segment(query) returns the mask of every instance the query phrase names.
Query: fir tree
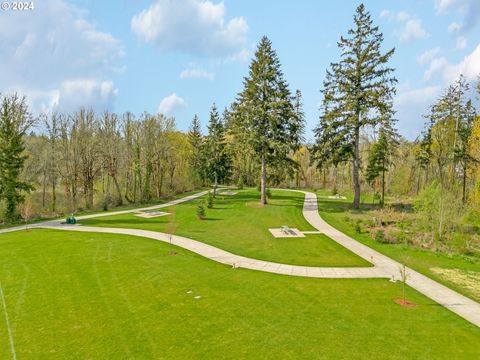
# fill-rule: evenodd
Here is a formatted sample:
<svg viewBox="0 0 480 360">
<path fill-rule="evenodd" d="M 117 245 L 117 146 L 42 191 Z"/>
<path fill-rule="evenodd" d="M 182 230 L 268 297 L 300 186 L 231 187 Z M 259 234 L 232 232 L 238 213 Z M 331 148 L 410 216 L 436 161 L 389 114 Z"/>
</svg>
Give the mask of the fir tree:
<svg viewBox="0 0 480 360">
<path fill-rule="evenodd" d="M 27 157 L 24 153 L 25 147 L 24 142 L 24 138 L 29 128 L 33 125 L 33 121 L 28 111 L 24 98 L 20 98 L 16 94 L 9 96 L 5 96 L 1 98 L 0 121 L 0 199 L 4 199 L 6 204 L 5 211 L 5 218 L 10 221 L 14 220 L 17 215 L 17 206 L 24 201 L 24 193 L 34 189 L 32 185 L 20 179 L 20 175 Z"/>
<path fill-rule="evenodd" d="M 392 98 L 395 92 L 396 79 L 392 75 L 394 69 L 388 66 L 388 62 L 394 52 L 394 48 L 382 54 L 381 48 L 383 37 L 378 28 L 373 25 L 370 15 L 362 3 L 356 10 L 354 17 L 354 28 L 349 30 L 347 37 L 341 37 L 338 46 L 341 51 L 341 62 L 331 64 L 331 69 L 327 71 L 322 92 L 324 96 L 319 126 L 315 129 L 316 141 L 314 157 L 321 166 L 330 161 L 336 164 L 347 160 L 353 162 L 352 173 L 354 192 L 353 208 L 358 208 L 360 204 L 360 137 L 362 129 L 368 126 L 373 127 L 380 126 L 386 128 L 393 128 L 392 109 Z"/>
<path fill-rule="evenodd" d="M 393 137 L 388 131 L 382 128 L 380 129 L 378 141 L 371 147 L 369 154 L 368 163 L 366 171 L 366 178 L 368 182 L 373 183 L 378 176 L 381 176 L 381 198 L 380 203 L 383 207 L 385 199 L 385 174 L 391 164 L 391 157 L 394 149 L 397 145 L 396 134 L 395 132 Z"/>
<path fill-rule="evenodd" d="M 212 106 L 210 113 L 210 119 L 208 127 L 208 134 L 206 138 L 205 146 L 207 171 L 207 175 L 210 181 L 214 183 L 214 190 L 213 194 L 215 197 L 217 187 L 219 182 L 225 183 L 228 180 L 230 172 L 230 159 L 226 150 L 225 131 L 223 123 L 219 116 L 215 103 Z"/>
<path fill-rule="evenodd" d="M 204 184 L 206 179 L 205 178 L 205 169 L 204 146 L 204 141 L 203 136 L 201 130 L 201 124 L 199 119 L 197 115 L 195 115 L 190 126 L 188 134 L 188 140 L 191 146 L 192 150 L 190 161 L 190 165 L 193 173 L 197 180 Z"/>
<path fill-rule="evenodd" d="M 302 139 L 303 119 L 299 118 L 295 112 L 293 101 L 290 91 L 281 71 L 279 58 L 273 49 L 270 40 L 266 37 L 262 37 L 249 68 L 249 74 L 244 80 L 244 88 L 233 107 L 237 113 L 236 118 L 242 121 L 241 125 L 248 134 L 247 142 L 253 149 L 260 163 L 260 177 L 261 203 L 266 205 L 267 201 L 266 187 L 267 179 L 267 165 L 272 164 L 279 159 L 285 159 L 289 151 L 297 146 Z"/>
</svg>

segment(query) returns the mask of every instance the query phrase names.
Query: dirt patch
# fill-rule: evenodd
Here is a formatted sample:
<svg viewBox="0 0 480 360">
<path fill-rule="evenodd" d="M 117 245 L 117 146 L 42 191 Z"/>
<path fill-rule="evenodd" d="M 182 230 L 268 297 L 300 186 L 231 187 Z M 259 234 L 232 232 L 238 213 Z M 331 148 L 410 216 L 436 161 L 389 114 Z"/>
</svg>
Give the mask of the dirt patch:
<svg viewBox="0 0 480 360">
<path fill-rule="evenodd" d="M 475 297 L 480 298 L 480 272 L 468 270 L 439 268 L 435 267 L 430 269 L 433 272 L 437 274 L 444 279 L 464 288 L 471 292 Z"/>
<path fill-rule="evenodd" d="M 176 256 L 177 254 L 177 252 L 173 251 L 169 251 L 168 255 L 172 256 Z"/>
<path fill-rule="evenodd" d="M 410 308 L 414 308 L 418 305 L 413 303 L 412 303 L 407 300 L 401 299 L 402 298 L 398 298 L 393 300 L 395 303 L 403 307 Z"/>
</svg>

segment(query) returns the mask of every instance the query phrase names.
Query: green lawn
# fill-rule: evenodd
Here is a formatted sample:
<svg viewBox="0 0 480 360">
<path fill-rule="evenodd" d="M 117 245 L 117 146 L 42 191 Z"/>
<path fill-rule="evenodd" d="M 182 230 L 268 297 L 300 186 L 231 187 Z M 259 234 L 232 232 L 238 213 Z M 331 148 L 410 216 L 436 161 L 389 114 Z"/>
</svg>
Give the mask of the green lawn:
<svg viewBox="0 0 480 360">
<path fill-rule="evenodd" d="M 395 244 L 382 244 L 375 241 L 366 233 L 358 234 L 355 230 L 355 223 L 346 221 L 345 216 L 346 212 L 351 210 L 351 199 L 349 195 L 347 200 L 337 200 L 323 199 L 319 198 L 318 204 L 320 214 L 324 220 L 339 230 L 372 248 L 412 268 L 477 301 L 480 301 L 480 297 L 478 291 L 474 291 L 460 281 L 453 281 L 431 270 L 436 268 L 447 269 L 457 269 L 461 271 L 469 271 L 480 275 L 480 259 L 476 259 L 455 255 L 450 256 L 446 254 Z"/>
<path fill-rule="evenodd" d="M 160 204 L 176 199 L 181 198 L 197 193 L 202 190 L 206 190 L 208 188 L 201 188 L 194 190 L 180 193 L 170 196 L 164 198 L 159 200 L 157 199 L 153 201 L 146 203 L 141 203 L 141 202 L 133 204 L 128 203 L 121 206 L 115 207 L 111 207 L 107 210 L 100 210 L 98 208 L 91 210 L 84 210 L 76 212 L 75 215 L 76 216 L 99 214 L 103 214 L 109 212 L 128 210 L 134 209 L 142 207 L 148 207 Z M 59 217 L 59 215 L 51 216 L 34 216 L 27 224 L 34 224 L 47 221 L 63 218 L 71 213 L 66 212 L 65 216 Z M 0 229 L 2 229 L 25 225 L 24 220 L 18 219 L 20 220 L 10 223 L 0 223 Z M 57 213 L 62 213 L 61 211 Z"/>
<path fill-rule="evenodd" d="M 148 239 L 108 234 L 95 234 L 47 230 L 0 234 L 0 278 L 4 291 L 18 359 L 119 359 L 237 359 L 241 358 L 260 359 L 316 358 L 373 359 L 480 359 L 480 329 L 472 325 L 411 289 L 407 288 L 407 298 L 420 306 L 409 310 L 393 303 L 392 299 L 401 296 L 401 286 L 382 279 L 356 279 L 328 280 L 285 276 L 227 267 L 168 244 Z M 0 318 L 0 358 L 11 358 L 3 312 Z"/>
<path fill-rule="evenodd" d="M 241 190 L 234 196 L 218 196 L 213 209 L 207 209 L 207 220 L 198 220 L 196 216 L 196 208 L 199 204 L 204 202 L 204 198 L 191 201 L 161 210 L 173 214 L 168 216 L 148 219 L 138 217 L 133 214 L 127 214 L 90 219 L 79 222 L 85 225 L 105 227 L 119 227 L 145 229 L 176 234 L 201 241 L 236 254 L 258 259 L 289 264 L 312 266 L 370 266 L 372 265 L 322 234 L 308 235 L 304 238 L 273 238 L 268 228 L 279 228 L 284 225 L 304 231 L 309 230 L 315 230 L 304 218 L 302 212 L 304 194 L 286 191 L 272 191 L 273 197 L 268 205 L 264 207 L 259 206 L 259 193 L 254 190 Z"/>
</svg>

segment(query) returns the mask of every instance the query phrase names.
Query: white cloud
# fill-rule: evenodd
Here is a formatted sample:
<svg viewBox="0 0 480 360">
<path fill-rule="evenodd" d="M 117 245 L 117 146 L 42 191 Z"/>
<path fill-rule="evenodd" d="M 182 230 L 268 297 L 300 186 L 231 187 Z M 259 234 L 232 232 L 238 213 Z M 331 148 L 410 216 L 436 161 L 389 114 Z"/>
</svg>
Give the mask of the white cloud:
<svg viewBox="0 0 480 360">
<path fill-rule="evenodd" d="M 464 49 L 467 45 L 467 39 L 463 36 L 458 36 L 456 40 L 456 49 Z"/>
<path fill-rule="evenodd" d="M 75 79 L 73 80 L 67 80 L 61 83 L 58 99 L 56 104 L 59 110 L 64 110 L 77 109 L 82 106 L 87 105 L 95 109 L 109 109 L 118 94 L 118 90 L 115 87 L 112 81 L 102 81 L 95 79 Z"/>
<path fill-rule="evenodd" d="M 455 10 L 463 17 L 462 21 L 455 30 L 456 32 L 460 32 L 464 33 L 474 28 L 480 21 L 480 0 L 437 0 L 435 5 L 438 14 L 448 14 L 451 10 Z"/>
<path fill-rule="evenodd" d="M 440 57 L 442 58 L 436 58 L 431 60 L 429 68 L 424 72 L 424 79 L 425 81 L 429 81 L 436 73 L 440 73 L 448 66 L 448 62 L 446 58 L 444 57 Z"/>
<path fill-rule="evenodd" d="M 146 42 L 153 43 L 163 50 L 169 50 L 220 57 L 236 54 L 244 48 L 248 26 L 246 20 L 242 17 L 236 17 L 226 21 L 225 16 L 225 7 L 223 2 L 215 4 L 208 0 L 157 0 L 154 4 L 133 17 L 131 21 L 131 29 L 139 38 Z"/>
<path fill-rule="evenodd" d="M 454 82 L 462 73 L 467 80 L 473 80 L 477 79 L 480 73 L 480 43 L 473 51 L 473 52 L 465 56 L 463 60 L 457 64 L 451 65 L 446 66 L 443 73 L 444 78 L 447 83 Z"/>
<path fill-rule="evenodd" d="M 450 7 L 458 0 L 436 0 L 435 5 L 437 12 L 442 13 L 447 11 L 449 7 Z"/>
<path fill-rule="evenodd" d="M 26 95 L 31 109 L 34 113 L 51 110 L 65 104 L 64 110 L 77 110 L 67 108 L 67 104 L 106 108 L 113 104 L 117 91 L 109 77 L 119 71 L 118 61 L 124 54 L 123 45 L 109 33 L 99 31 L 95 26 L 84 18 L 85 12 L 61 0 L 47 0 L 36 3 L 34 12 L 20 12 L 13 14 L 4 11 L 0 13 L 0 56 L 2 63 L 0 70 L 0 92 L 16 91 Z M 75 83 L 78 92 L 69 91 Z"/>
<path fill-rule="evenodd" d="M 386 9 L 385 9 L 381 11 L 380 14 L 380 18 L 381 18 L 388 17 L 386 18 L 390 17 L 391 13 L 391 11 Z"/>
<path fill-rule="evenodd" d="M 160 103 L 158 108 L 158 112 L 166 115 L 170 115 L 176 111 L 187 107 L 185 100 L 174 93 L 162 99 Z"/>
<path fill-rule="evenodd" d="M 397 20 L 401 22 L 405 21 L 411 17 L 408 13 L 404 11 L 400 11 L 397 15 Z"/>
<path fill-rule="evenodd" d="M 400 87 L 396 97 L 394 100 L 394 107 L 397 112 L 397 118 L 400 120 L 398 125 L 401 132 L 403 134 L 408 138 L 415 138 L 420 132 L 423 129 L 425 121 L 423 115 L 428 113 L 428 109 L 429 107 L 441 93 L 441 86 L 428 86 L 420 88 L 412 88 L 408 83 L 406 86 Z"/>
<path fill-rule="evenodd" d="M 430 65 L 424 74 L 424 80 L 428 81 L 432 79 L 436 76 L 446 85 L 451 83 L 457 79 L 462 73 L 468 81 L 473 81 L 477 79 L 480 73 L 480 43 L 471 53 L 465 56 L 463 60 L 456 64 L 450 64 L 445 57 L 435 58 L 430 61 Z"/>
<path fill-rule="evenodd" d="M 441 49 L 438 47 L 437 47 L 426 51 L 419 56 L 417 58 L 417 62 L 423 65 L 429 62 L 439 53 Z"/>
<path fill-rule="evenodd" d="M 199 67 L 195 66 L 191 66 L 180 73 L 180 78 L 182 79 L 195 78 L 202 78 L 207 79 L 211 81 L 214 80 L 215 74 L 212 72 L 207 71 Z"/>
<path fill-rule="evenodd" d="M 456 37 L 456 49 L 463 49 L 465 48 L 467 44 L 467 40 L 465 36 L 461 35 L 463 32 L 463 26 L 460 24 L 456 22 L 452 22 L 448 27 L 448 32 Z"/>
<path fill-rule="evenodd" d="M 400 41 L 403 42 L 408 43 L 416 40 L 428 38 L 430 35 L 422 26 L 421 20 L 417 18 L 413 19 L 406 20 L 405 26 L 400 35 Z"/>
<path fill-rule="evenodd" d="M 239 62 L 243 63 L 247 61 L 251 56 L 251 55 L 250 51 L 246 49 L 242 49 L 242 50 L 232 55 L 228 56 L 225 58 L 223 60 L 224 63 L 235 62 Z"/>
<path fill-rule="evenodd" d="M 448 32 L 451 34 L 459 32 L 460 28 L 461 30 L 461 25 L 455 21 L 448 26 Z"/>
</svg>

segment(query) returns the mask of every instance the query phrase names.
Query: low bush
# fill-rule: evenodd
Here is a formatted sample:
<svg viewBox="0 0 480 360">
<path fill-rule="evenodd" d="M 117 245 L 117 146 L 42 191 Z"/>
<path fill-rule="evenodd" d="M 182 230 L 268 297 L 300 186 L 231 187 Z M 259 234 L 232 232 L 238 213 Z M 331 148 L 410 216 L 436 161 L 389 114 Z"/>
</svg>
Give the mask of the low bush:
<svg viewBox="0 0 480 360">
<path fill-rule="evenodd" d="M 201 205 L 200 204 L 197 208 L 196 213 L 198 218 L 201 220 L 205 218 L 206 214 L 205 208 Z"/>
<path fill-rule="evenodd" d="M 356 233 L 361 234 L 362 232 L 362 225 L 361 227 L 362 221 L 358 219 L 355 224 L 355 225 L 354 229 Z"/>
<path fill-rule="evenodd" d="M 388 243 L 389 243 L 386 237 L 385 236 L 385 231 L 381 229 L 380 229 L 376 231 L 375 236 L 375 241 L 376 241 L 383 244 Z"/>
<path fill-rule="evenodd" d="M 209 192 L 206 199 L 206 204 L 207 208 L 211 209 L 212 207 L 213 209 L 214 203 L 214 197 L 212 192 Z"/>
</svg>

